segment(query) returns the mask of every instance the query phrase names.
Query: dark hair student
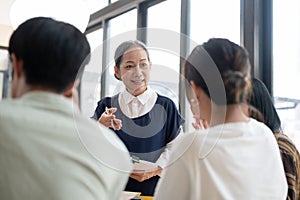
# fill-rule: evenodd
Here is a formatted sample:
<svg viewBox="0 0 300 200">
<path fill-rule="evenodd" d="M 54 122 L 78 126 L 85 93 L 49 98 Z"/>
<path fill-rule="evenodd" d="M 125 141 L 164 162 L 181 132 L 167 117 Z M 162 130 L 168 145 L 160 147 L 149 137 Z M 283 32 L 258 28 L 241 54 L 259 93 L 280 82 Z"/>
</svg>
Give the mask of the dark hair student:
<svg viewBox="0 0 300 200">
<path fill-rule="evenodd" d="M 200 45 L 196 46 L 186 60 L 184 67 L 184 73 L 187 98 L 190 102 L 192 114 L 198 119 L 206 121 L 209 125 L 190 134 L 186 134 L 179 138 L 173 148 L 170 157 L 170 165 L 165 170 L 158 184 L 154 197 L 159 200 L 172 199 L 245 199 L 282 199 L 286 196 L 287 186 L 281 161 L 278 146 L 269 128 L 262 123 L 248 117 L 244 111 L 251 88 L 251 78 L 250 71 L 251 67 L 246 49 L 226 39 L 220 38 L 213 38 Z"/>
<path fill-rule="evenodd" d="M 13 70 L 10 86 L 11 97 L 0 101 L 0 167 L 1 171 L 0 180 L 0 199 L 17 200 L 21 199 L 40 200 L 62 199 L 67 200 L 80 199 L 84 200 L 91 199 L 119 199 L 124 189 L 133 166 L 129 152 L 119 138 L 108 129 L 83 115 L 78 106 L 78 94 L 76 88 L 80 82 L 82 73 L 90 58 L 90 46 L 85 35 L 73 25 L 47 17 L 35 17 L 23 22 L 12 34 L 9 44 L 9 70 Z"/>
<path fill-rule="evenodd" d="M 13 54 L 19 59 L 23 59 L 24 71 L 26 75 L 26 83 L 31 84 L 37 84 L 46 86 L 60 93 L 72 84 L 75 80 L 78 74 L 82 73 L 83 67 L 80 72 L 80 67 L 89 62 L 90 45 L 89 44 L 86 37 L 77 29 L 72 25 L 48 19 L 49 18 L 40 17 L 40 18 L 31 19 L 26 23 L 19 26 L 17 31 L 12 34 L 9 44 L 9 54 Z"/>
<path fill-rule="evenodd" d="M 287 199 L 299 199 L 300 195 L 300 155 L 294 143 L 287 135 L 283 133 L 281 126 L 281 121 L 279 117 L 270 94 L 264 83 L 260 80 L 256 78 L 253 78 L 252 83 L 253 87 L 251 97 L 250 99 L 249 112 L 250 117 L 254 118 L 266 124 L 273 132 L 278 144 L 280 150 L 282 162 L 284 167 L 286 178 L 288 185 L 288 190 Z"/>
</svg>

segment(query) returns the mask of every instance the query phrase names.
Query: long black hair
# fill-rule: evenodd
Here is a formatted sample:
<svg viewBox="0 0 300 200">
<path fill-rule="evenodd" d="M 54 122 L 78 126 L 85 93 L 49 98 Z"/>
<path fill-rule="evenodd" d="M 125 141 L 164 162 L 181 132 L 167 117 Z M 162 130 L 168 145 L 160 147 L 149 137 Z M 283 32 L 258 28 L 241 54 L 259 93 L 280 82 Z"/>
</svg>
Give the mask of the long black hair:
<svg viewBox="0 0 300 200">
<path fill-rule="evenodd" d="M 283 131 L 281 129 L 281 121 L 279 117 L 270 94 L 265 85 L 262 81 L 256 78 L 253 78 L 252 83 L 252 92 L 250 100 L 250 110 L 252 105 L 261 115 L 261 117 L 257 117 L 257 113 L 253 112 L 253 109 L 250 113 L 250 116 L 258 120 L 263 122 L 271 129 L 273 133 L 279 132 Z"/>
</svg>

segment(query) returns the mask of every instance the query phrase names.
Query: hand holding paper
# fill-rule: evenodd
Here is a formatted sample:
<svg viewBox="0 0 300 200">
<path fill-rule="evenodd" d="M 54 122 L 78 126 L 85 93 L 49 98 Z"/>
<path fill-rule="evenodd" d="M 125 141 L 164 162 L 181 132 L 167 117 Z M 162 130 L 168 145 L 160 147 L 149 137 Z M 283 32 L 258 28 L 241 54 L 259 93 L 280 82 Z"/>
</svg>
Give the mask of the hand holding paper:
<svg viewBox="0 0 300 200">
<path fill-rule="evenodd" d="M 160 174 L 162 169 L 162 168 L 157 165 L 157 164 L 143 160 L 139 160 L 138 162 L 134 162 L 134 167 L 133 171 L 130 176 L 132 178 L 140 182 L 144 181 L 145 180 L 149 179 Z"/>
</svg>

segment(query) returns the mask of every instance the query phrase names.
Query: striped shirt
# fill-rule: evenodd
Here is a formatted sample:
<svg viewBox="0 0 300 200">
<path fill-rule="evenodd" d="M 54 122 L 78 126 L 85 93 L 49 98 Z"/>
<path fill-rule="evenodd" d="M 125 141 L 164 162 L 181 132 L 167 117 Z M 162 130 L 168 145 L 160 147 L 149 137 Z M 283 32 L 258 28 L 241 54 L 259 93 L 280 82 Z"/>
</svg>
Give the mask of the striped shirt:
<svg viewBox="0 0 300 200">
<path fill-rule="evenodd" d="M 288 187 L 288 193 L 287 200 L 300 200 L 300 156 L 298 151 L 294 144 L 288 136 L 284 134 L 278 133 L 274 134 L 278 143 L 284 167 L 285 174 L 287 179 Z"/>
</svg>

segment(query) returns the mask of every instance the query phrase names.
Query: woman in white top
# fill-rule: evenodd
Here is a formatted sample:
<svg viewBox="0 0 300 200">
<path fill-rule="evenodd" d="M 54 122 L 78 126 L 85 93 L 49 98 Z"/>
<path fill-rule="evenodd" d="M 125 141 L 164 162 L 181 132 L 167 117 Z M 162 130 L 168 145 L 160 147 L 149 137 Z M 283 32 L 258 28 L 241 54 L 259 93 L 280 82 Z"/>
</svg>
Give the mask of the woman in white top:
<svg viewBox="0 0 300 200">
<path fill-rule="evenodd" d="M 198 116 L 209 123 L 210 128 L 185 135 L 178 140 L 171 155 L 170 164 L 163 172 L 155 192 L 155 199 L 172 199 L 189 200 L 202 199 L 206 200 L 223 199 L 229 200 L 234 199 L 285 199 L 287 194 L 287 186 L 281 161 L 278 146 L 271 130 L 263 124 L 246 116 L 243 111 L 243 105 L 251 88 L 250 77 L 250 66 L 247 51 L 241 47 L 226 39 L 213 38 L 202 45 L 197 46 L 187 58 L 184 68 L 184 75 L 186 79 L 186 85 L 187 97 L 190 103 L 193 114 Z"/>
</svg>

